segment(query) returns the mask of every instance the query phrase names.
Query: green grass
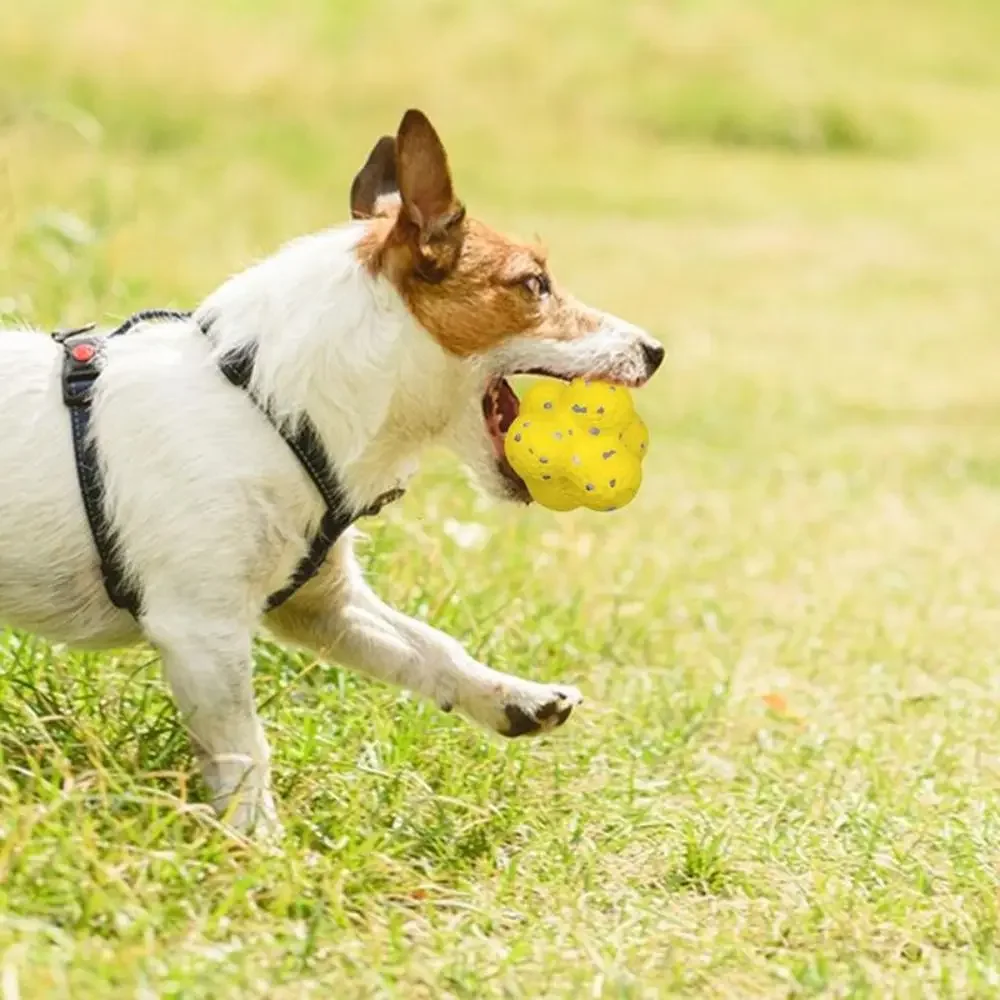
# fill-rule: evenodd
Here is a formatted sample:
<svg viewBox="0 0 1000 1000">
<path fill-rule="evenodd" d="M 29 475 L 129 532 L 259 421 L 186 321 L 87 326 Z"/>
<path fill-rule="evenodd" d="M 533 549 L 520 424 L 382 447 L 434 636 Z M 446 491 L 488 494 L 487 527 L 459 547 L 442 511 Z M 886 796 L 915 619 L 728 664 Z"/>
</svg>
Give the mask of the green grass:
<svg viewBox="0 0 1000 1000">
<path fill-rule="evenodd" d="M 305 997 L 993 997 L 1000 991 L 997 866 L 1000 859 L 1000 338 L 997 7 L 994 0 L 885 0 L 819 4 L 799 0 L 509 3 L 180 0 L 16 0 L 0 6 L 0 320 L 55 326 L 197 301 L 229 273 L 293 235 L 344 219 L 352 171 L 406 105 L 422 105 L 442 129 L 469 209 L 502 226 L 547 240 L 558 276 L 582 296 L 656 330 L 670 346 L 669 365 L 638 401 L 653 430 L 646 484 L 633 506 L 615 516 L 528 514 L 481 505 L 445 456 L 434 455 L 411 496 L 372 525 L 363 557 L 380 594 L 452 633 L 491 664 L 538 679 L 562 678 L 582 686 L 589 703 L 558 738 L 507 746 L 398 693 L 261 643 L 256 677 L 288 833 L 278 854 L 227 837 L 204 807 L 180 726 L 150 653 L 85 658 L 12 634 L 0 648 L 0 998 Z"/>
</svg>

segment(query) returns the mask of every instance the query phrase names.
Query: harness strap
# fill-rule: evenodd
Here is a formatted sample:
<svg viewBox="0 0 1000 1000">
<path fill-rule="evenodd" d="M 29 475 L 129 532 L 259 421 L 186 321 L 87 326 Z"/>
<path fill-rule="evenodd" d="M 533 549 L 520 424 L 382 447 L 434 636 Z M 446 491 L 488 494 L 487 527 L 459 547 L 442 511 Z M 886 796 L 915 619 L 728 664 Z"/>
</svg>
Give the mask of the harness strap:
<svg viewBox="0 0 1000 1000">
<path fill-rule="evenodd" d="M 326 509 L 308 550 L 286 585 L 267 599 L 264 611 L 270 611 L 282 604 L 319 571 L 333 545 L 358 516 L 349 509 L 340 480 L 333 471 L 314 425 L 308 416 L 302 415 L 294 432 L 278 421 L 267 406 L 252 390 L 250 386 L 256 354 L 253 348 L 231 351 L 219 360 L 219 369 L 231 384 L 243 390 L 272 424 L 298 459 L 324 501 Z M 204 333 L 209 334 L 209 324 L 199 324 Z"/>
<path fill-rule="evenodd" d="M 293 431 L 276 420 L 264 402 L 259 399 L 250 386 L 257 353 L 253 347 L 230 351 L 219 360 L 219 369 L 229 382 L 244 391 L 272 424 L 298 459 L 316 487 L 329 512 L 343 511 L 346 505 L 342 484 L 332 469 L 318 433 L 308 416 L 302 415 Z M 352 522 L 353 516 L 344 522 L 344 529 Z M 207 335 L 210 328 L 206 325 L 200 326 Z"/>
<path fill-rule="evenodd" d="M 93 384 L 100 373 L 104 350 L 101 338 L 89 335 L 89 327 L 79 331 L 69 331 L 60 336 L 64 349 L 62 376 L 63 399 L 70 412 L 72 435 L 79 486 L 87 518 L 98 555 L 103 582 L 109 598 L 115 606 L 127 610 L 138 618 L 140 607 L 139 595 L 126 576 L 111 527 L 104 511 L 104 489 L 96 445 L 89 431 Z"/>
<path fill-rule="evenodd" d="M 104 338 L 90 335 L 93 325 L 52 335 L 65 347 L 62 378 L 64 402 L 70 412 L 78 479 L 90 529 L 99 557 L 104 586 L 112 603 L 138 618 L 141 611 L 141 595 L 128 579 L 104 507 L 104 489 L 96 446 L 89 429 L 93 384 L 100 374 L 104 357 L 104 340 L 125 334 L 144 321 L 164 319 L 190 319 L 192 314 L 165 310 L 150 310 L 135 314 Z M 350 510 L 342 484 L 329 460 L 314 424 L 304 415 L 292 430 L 279 421 L 250 388 L 256 354 L 252 348 L 229 352 L 219 361 L 219 369 L 230 383 L 244 391 L 267 418 L 298 459 L 323 500 L 326 509 L 307 552 L 284 587 L 268 597 L 263 611 L 275 610 L 318 573 L 335 542 L 358 517 L 377 515 L 386 504 L 403 496 L 403 489 L 390 490 L 358 513 Z M 204 334 L 210 333 L 210 324 L 198 322 Z"/>
</svg>

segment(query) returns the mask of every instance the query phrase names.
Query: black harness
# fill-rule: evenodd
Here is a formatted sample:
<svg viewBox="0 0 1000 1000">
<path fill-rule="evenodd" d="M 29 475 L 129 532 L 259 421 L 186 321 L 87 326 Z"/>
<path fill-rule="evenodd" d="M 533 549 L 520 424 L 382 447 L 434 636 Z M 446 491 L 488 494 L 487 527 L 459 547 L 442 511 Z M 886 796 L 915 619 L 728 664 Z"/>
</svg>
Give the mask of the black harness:
<svg viewBox="0 0 1000 1000">
<path fill-rule="evenodd" d="M 89 431 L 93 386 L 103 367 L 106 340 L 126 334 L 141 323 L 158 320 L 191 320 L 191 313 L 163 310 L 149 310 L 135 314 L 106 336 L 93 335 L 94 324 L 52 335 L 64 346 L 62 375 L 63 401 L 69 410 L 78 480 L 89 526 L 98 553 L 103 581 L 110 601 L 138 618 L 141 612 L 141 595 L 135 582 L 125 572 L 121 550 L 105 508 L 103 483 L 96 444 Z M 304 415 L 293 432 L 280 423 L 250 388 L 256 354 L 252 348 L 231 351 L 219 360 L 219 370 L 231 384 L 243 390 L 270 421 L 303 466 L 325 504 L 324 514 L 307 552 L 285 586 L 268 598 L 263 609 L 269 612 L 285 602 L 320 570 L 333 544 L 358 517 L 375 515 L 388 503 L 402 496 L 403 489 L 390 490 L 362 511 L 353 511 L 346 502 L 343 486 L 328 457 L 313 423 Z M 198 324 L 207 336 L 211 324 Z"/>
</svg>

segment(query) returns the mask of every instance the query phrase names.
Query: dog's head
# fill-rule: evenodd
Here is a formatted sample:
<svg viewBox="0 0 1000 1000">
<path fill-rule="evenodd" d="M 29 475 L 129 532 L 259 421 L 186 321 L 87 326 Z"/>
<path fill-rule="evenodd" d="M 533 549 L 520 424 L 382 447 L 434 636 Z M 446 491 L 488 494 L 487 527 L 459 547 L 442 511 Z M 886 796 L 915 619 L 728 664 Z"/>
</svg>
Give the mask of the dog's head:
<svg viewBox="0 0 1000 1000">
<path fill-rule="evenodd" d="M 368 272 L 390 280 L 422 328 L 449 354 L 476 371 L 481 400 L 475 434 L 461 435 L 463 456 L 477 471 L 492 494 L 527 502 L 527 489 L 504 458 L 503 437 L 517 413 L 518 400 L 506 379 L 516 374 L 540 374 L 564 380 L 590 376 L 626 386 L 641 386 L 655 373 L 665 355 L 662 346 L 642 330 L 618 318 L 585 305 L 560 288 L 551 275 L 545 254 L 537 247 L 512 240 L 467 215 L 454 191 L 444 146 L 427 118 L 413 109 L 404 115 L 396 137 L 385 136 L 378 141 L 351 187 L 351 216 L 371 221 L 357 251 Z"/>
</svg>

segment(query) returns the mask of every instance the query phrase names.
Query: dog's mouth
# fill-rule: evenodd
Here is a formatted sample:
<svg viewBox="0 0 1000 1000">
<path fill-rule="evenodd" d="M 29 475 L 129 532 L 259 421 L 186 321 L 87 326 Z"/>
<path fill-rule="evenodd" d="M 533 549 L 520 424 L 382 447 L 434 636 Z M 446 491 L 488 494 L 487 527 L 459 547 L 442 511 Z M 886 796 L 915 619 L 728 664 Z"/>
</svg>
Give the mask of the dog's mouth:
<svg viewBox="0 0 1000 1000">
<path fill-rule="evenodd" d="M 488 382 L 482 400 L 482 408 L 485 428 L 492 445 L 496 467 L 505 485 L 508 497 L 515 501 L 527 504 L 531 503 L 532 499 L 526 483 L 512 468 L 506 456 L 505 441 L 507 432 L 518 416 L 520 405 L 519 399 L 506 377 L 494 377 Z M 572 376 L 545 369 L 535 368 L 511 373 L 512 376 L 526 375 L 550 378 L 563 382 L 572 382 Z M 633 385 L 637 383 L 602 375 L 602 380 L 621 385 Z"/>
<path fill-rule="evenodd" d="M 489 382 L 483 396 L 482 405 L 485 427 L 493 448 L 495 462 L 498 471 L 502 477 L 510 498 L 526 504 L 531 502 L 531 497 L 525 482 L 512 468 L 505 454 L 505 435 L 519 414 L 520 403 L 517 396 L 506 378 L 498 377 Z"/>
</svg>

